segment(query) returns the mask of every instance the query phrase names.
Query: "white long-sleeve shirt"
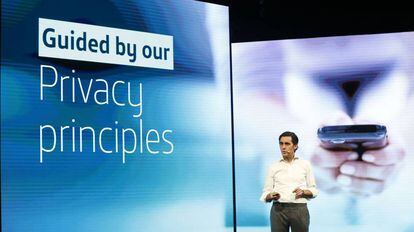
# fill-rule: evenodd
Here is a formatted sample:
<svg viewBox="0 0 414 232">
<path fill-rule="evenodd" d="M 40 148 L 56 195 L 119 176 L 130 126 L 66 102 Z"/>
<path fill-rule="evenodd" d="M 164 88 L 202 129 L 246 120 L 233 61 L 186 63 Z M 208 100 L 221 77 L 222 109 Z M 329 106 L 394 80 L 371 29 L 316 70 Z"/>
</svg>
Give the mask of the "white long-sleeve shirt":
<svg viewBox="0 0 414 232">
<path fill-rule="evenodd" d="M 308 199 L 302 198 L 295 199 L 295 193 L 292 191 L 299 187 L 303 190 L 309 190 L 313 195 L 314 198 L 318 195 L 318 191 L 316 187 L 316 184 L 311 165 L 308 161 L 296 158 L 289 163 L 283 159 L 279 161 L 272 164 L 269 169 L 265 180 L 265 184 L 263 189 L 263 193 L 260 199 L 261 201 L 266 202 L 266 196 L 272 192 L 276 192 L 280 194 L 279 202 L 296 203 L 307 203 Z"/>
</svg>

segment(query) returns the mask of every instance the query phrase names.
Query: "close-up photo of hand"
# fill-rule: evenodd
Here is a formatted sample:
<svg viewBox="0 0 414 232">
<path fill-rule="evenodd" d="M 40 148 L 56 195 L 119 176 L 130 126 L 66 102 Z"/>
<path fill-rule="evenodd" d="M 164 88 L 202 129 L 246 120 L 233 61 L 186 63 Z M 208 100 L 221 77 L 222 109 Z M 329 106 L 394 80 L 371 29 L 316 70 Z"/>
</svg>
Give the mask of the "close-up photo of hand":
<svg viewBox="0 0 414 232">
<path fill-rule="evenodd" d="M 387 136 L 384 144 L 380 147 L 372 147 L 372 142 L 361 142 L 358 144 L 349 144 L 348 146 L 328 147 L 321 143 L 316 146 L 311 158 L 312 163 L 315 165 L 315 175 L 319 182 L 320 188 L 330 193 L 346 191 L 358 195 L 367 196 L 380 193 L 386 188 L 398 171 L 398 167 L 403 161 L 405 157 L 405 150 L 398 142 L 397 138 L 392 134 Z M 365 126 L 368 120 L 354 120 L 344 114 L 337 117 L 335 121 L 341 125 L 363 125 L 358 122 L 363 122 Z"/>
</svg>

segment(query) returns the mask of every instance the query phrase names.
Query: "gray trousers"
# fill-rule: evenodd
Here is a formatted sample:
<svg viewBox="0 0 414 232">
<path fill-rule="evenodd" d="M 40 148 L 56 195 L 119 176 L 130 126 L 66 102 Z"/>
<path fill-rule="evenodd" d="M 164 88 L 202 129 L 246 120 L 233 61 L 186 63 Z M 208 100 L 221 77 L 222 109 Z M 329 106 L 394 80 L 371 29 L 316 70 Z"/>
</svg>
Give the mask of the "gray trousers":
<svg viewBox="0 0 414 232">
<path fill-rule="evenodd" d="M 306 203 L 284 203 L 274 202 L 270 214 L 271 228 L 271 232 L 289 232 L 290 227 L 292 232 L 309 232 L 310 217 L 308 209 Z"/>
</svg>

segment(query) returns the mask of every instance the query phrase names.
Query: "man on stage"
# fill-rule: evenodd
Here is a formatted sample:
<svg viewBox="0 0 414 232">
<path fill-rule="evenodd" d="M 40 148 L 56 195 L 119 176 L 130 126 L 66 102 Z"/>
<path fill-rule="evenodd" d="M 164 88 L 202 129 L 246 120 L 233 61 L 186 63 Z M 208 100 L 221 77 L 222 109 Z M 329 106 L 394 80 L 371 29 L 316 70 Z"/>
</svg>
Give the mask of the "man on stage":
<svg viewBox="0 0 414 232">
<path fill-rule="evenodd" d="M 265 182 L 261 199 L 264 202 L 273 202 L 270 215 L 271 227 L 271 232 L 289 232 L 289 227 L 294 232 L 305 232 L 309 231 L 310 218 L 307 206 L 308 200 L 317 196 L 318 192 L 314 176 L 312 171 L 311 164 L 307 161 L 295 157 L 295 152 L 298 148 L 298 144 L 299 140 L 295 133 L 291 132 L 284 132 L 279 137 L 279 147 L 282 154 L 283 158 L 270 166 Z"/>
</svg>

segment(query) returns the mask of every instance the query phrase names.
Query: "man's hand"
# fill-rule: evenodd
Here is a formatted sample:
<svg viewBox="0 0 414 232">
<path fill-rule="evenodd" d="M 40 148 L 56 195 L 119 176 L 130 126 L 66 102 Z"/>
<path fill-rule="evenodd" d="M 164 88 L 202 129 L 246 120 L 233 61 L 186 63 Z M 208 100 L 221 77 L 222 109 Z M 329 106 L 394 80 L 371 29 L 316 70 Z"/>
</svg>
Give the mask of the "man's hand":
<svg viewBox="0 0 414 232">
<path fill-rule="evenodd" d="M 302 198 L 307 198 L 312 196 L 312 193 L 311 192 L 307 190 L 303 190 L 299 188 L 295 188 L 297 189 L 293 190 L 293 193 L 295 193 L 295 199 Z"/>
<path fill-rule="evenodd" d="M 299 188 L 295 188 L 297 189 L 293 190 L 293 193 L 295 193 L 295 199 L 301 198 L 304 197 L 304 190 L 303 190 Z"/>
<path fill-rule="evenodd" d="M 280 194 L 276 192 L 271 192 L 273 193 L 269 193 L 266 197 L 266 201 L 269 202 L 273 201 L 274 200 L 278 200 L 280 198 Z"/>
</svg>

